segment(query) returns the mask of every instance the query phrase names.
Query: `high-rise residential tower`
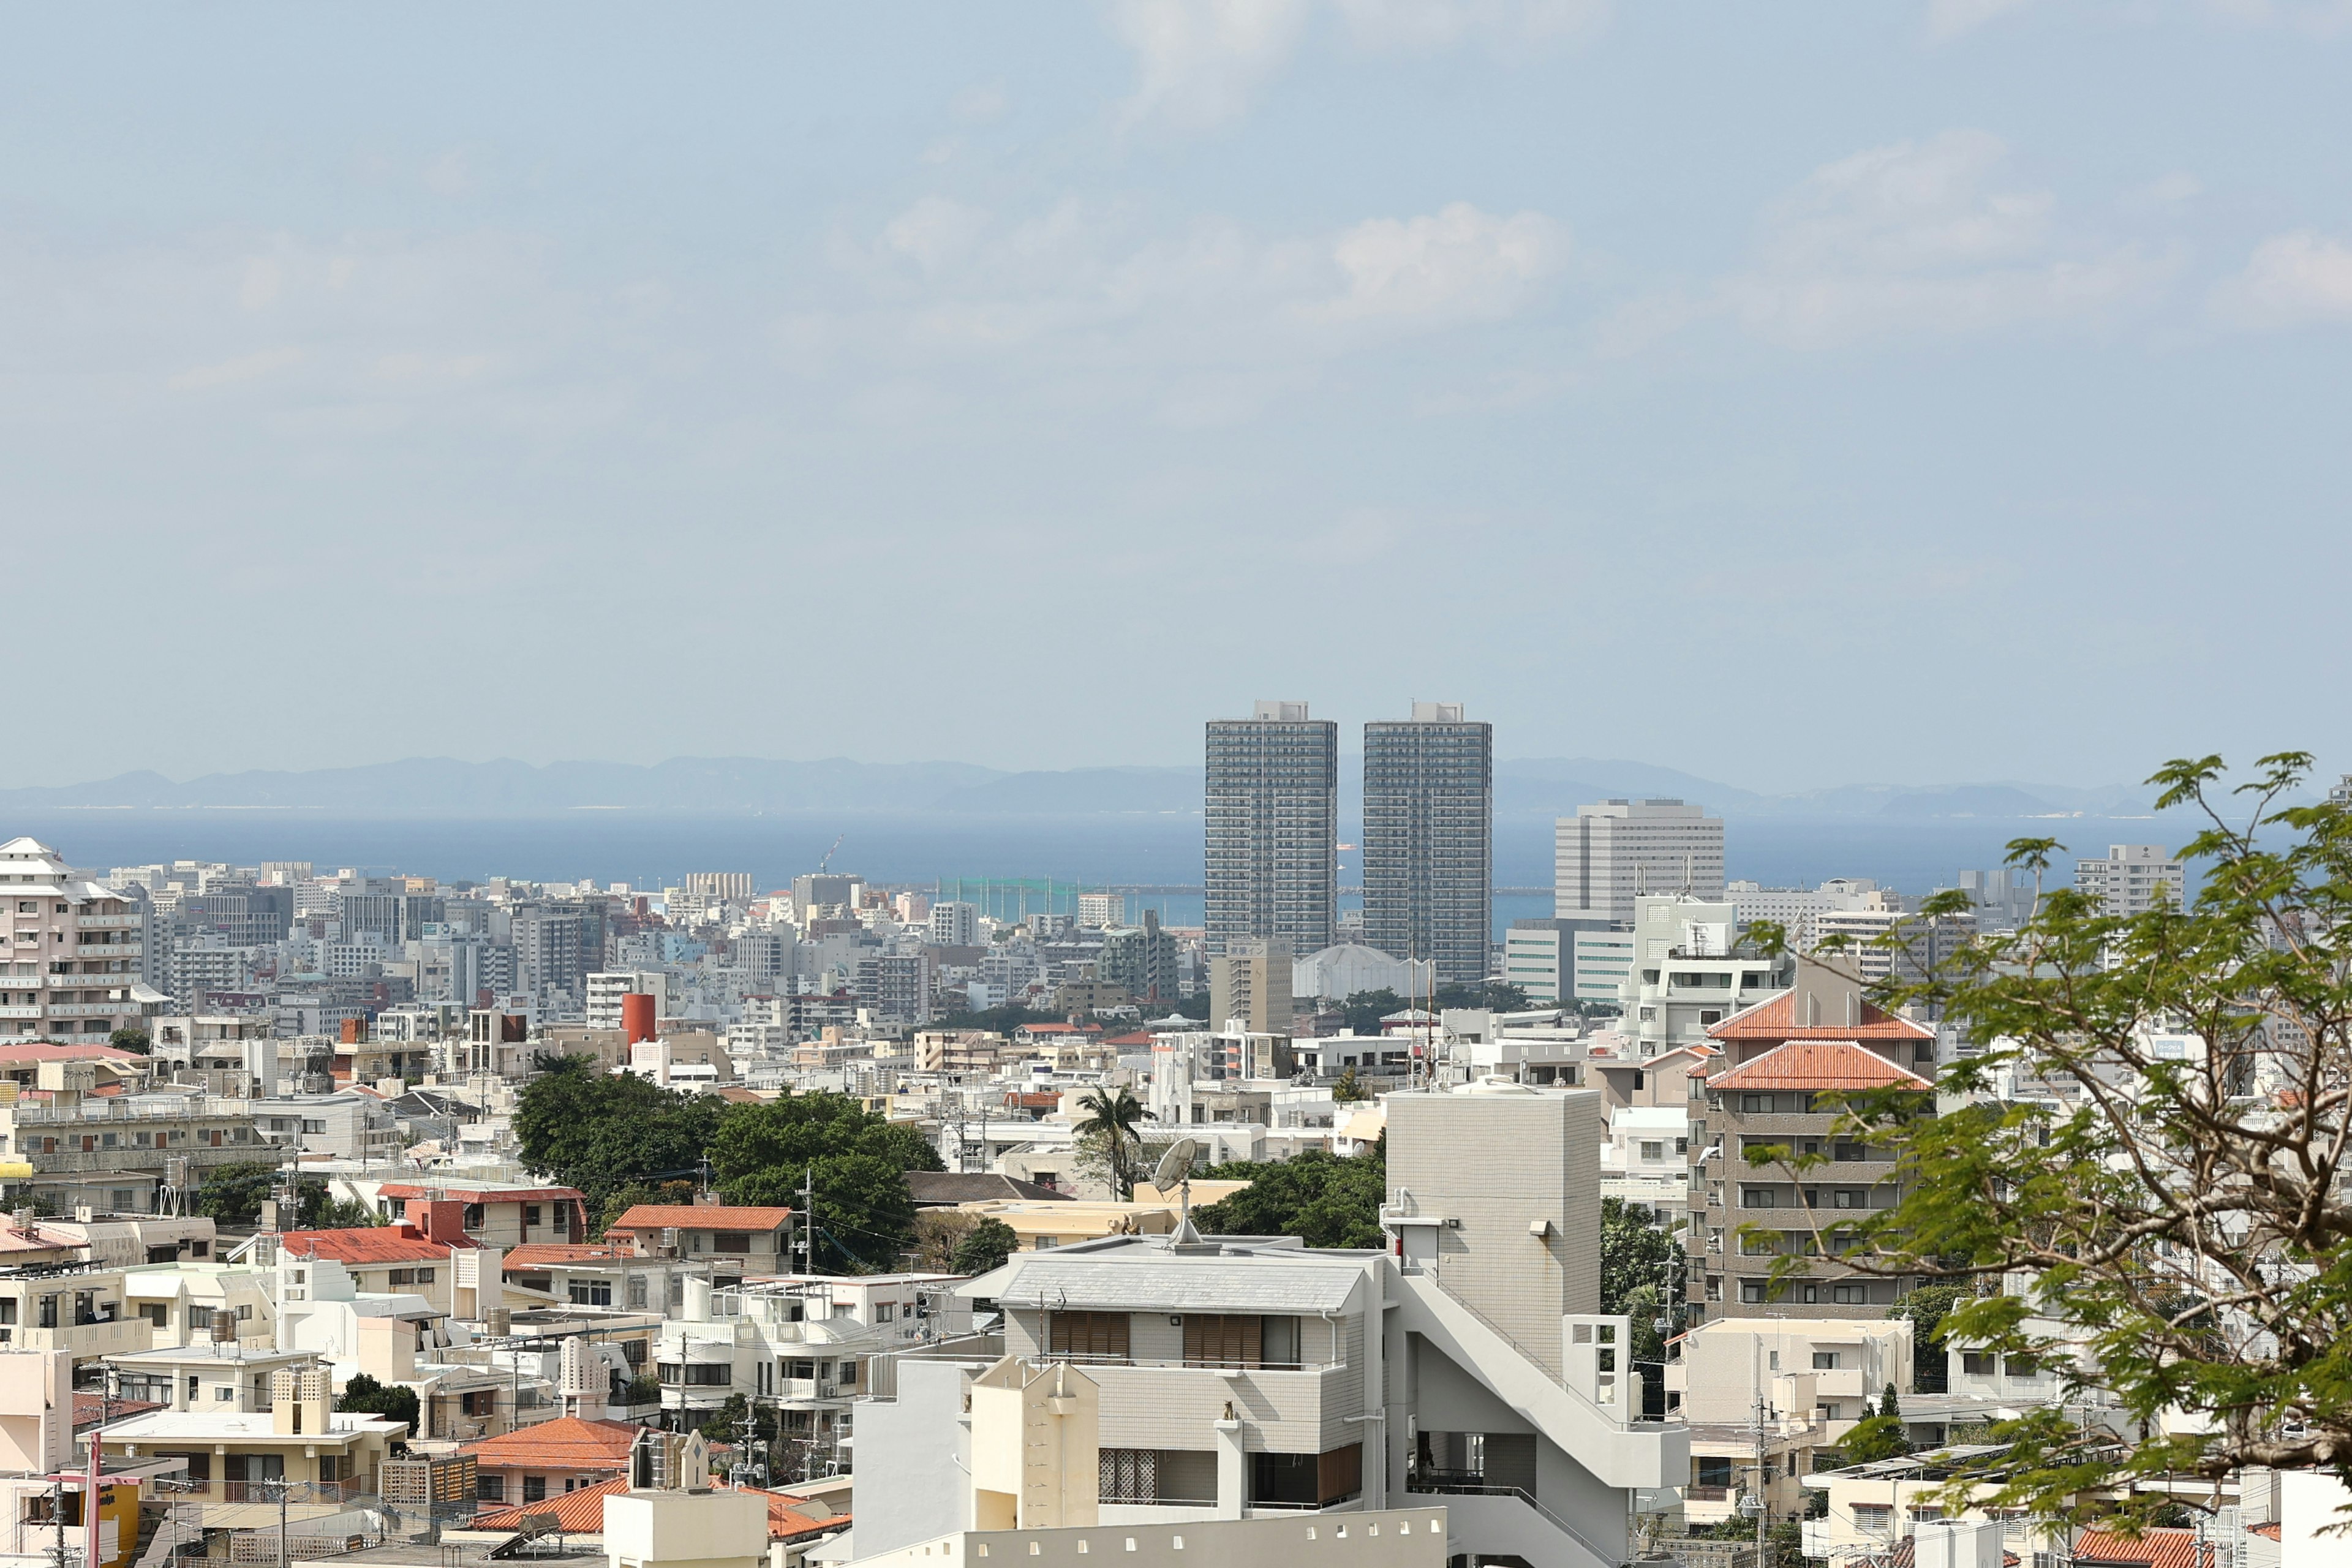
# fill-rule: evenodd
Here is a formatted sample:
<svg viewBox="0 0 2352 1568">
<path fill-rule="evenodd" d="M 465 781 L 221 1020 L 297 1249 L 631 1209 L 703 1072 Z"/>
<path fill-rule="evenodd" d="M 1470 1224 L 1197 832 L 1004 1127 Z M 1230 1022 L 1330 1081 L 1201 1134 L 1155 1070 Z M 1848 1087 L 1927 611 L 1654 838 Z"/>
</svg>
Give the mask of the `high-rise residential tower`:
<svg viewBox="0 0 2352 1568">
<path fill-rule="evenodd" d="M 1230 942 L 1256 937 L 1282 941 L 1294 957 L 1317 952 L 1333 942 L 1337 885 L 1337 724 L 1311 719 L 1306 702 L 1260 700 L 1250 719 L 1212 721 L 1207 724 L 1204 817 L 1205 938 L 1209 955 L 1223 953 Z"/>
<path fill-rule="evenodd" d="M 1675 799 L 1614 800 L 1580 807 L 1577 816 L 1556 820 L 1556 918 L 1598 917 L 1621 923 L 1632 921 L 1638 895 L 1684 893 L 1704 900 L 1721 900 L 1725 892 L 1723 819 L 1706 816 L 1701 807 Z"/>
<path fill-rule="evenodd" d="M 1465 721 L 1461 704 L 1414 702 L 1409 721 L 1375 721 L 1365 724 L 1362 861 L 1365 941 L 1394 957 L 1433 960 L 1438 983 L 1476 984 L 1489 973 L 1491 934 L 1492 792 L 1492 725 Z"/>
</svg>

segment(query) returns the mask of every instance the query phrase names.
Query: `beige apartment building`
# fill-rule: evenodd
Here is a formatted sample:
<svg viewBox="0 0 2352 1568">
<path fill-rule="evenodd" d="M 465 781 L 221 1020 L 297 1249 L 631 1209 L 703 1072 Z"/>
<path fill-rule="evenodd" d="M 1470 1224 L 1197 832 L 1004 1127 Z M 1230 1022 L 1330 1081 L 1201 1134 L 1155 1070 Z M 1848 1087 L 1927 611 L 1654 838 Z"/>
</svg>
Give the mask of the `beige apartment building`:
<svg viewBox="0 0 2352 1568">
<path fill-rule="evenodd" d="M 50 847 L 21 836 L 0 846 L 0 908 L 7 917 L 5 962 L 0 962 L 0 1036 L 52 1039 L 104 1039 L 121 1027 L 140 1027 L 169 1001 L 141 980 L 147 911 L 101 885 L 77 878 Z"/>
</svg>

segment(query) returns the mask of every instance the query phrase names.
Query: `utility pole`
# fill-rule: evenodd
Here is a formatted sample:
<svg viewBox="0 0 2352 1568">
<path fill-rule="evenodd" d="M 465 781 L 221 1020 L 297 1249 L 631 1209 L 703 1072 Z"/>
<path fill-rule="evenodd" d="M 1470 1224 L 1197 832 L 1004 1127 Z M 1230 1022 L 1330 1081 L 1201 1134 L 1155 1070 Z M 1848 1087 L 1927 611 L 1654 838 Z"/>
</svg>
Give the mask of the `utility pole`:
<svg viewBox="0 0 2352 1568">
<path fill-rule="evenodd" d="M 803 1225 L 804 1273 L 811 1275 L 817 1274 L 814 1205 L 813 1163 L 805 1168 L 803 1184 L 801 1191 Z"/>
</svg>

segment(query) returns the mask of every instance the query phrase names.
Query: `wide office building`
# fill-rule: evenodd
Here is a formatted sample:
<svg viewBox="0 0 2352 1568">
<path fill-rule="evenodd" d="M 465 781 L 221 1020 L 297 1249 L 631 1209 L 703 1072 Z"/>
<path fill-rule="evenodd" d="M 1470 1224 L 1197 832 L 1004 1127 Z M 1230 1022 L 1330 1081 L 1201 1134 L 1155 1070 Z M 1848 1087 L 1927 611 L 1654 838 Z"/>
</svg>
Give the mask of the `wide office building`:
<svg viewBox="0 0 2352 1568">
<path fill-rule="evenodd" d="M 1613 800 L 1580 806 L 1576 816 L 1556 821 L 1556 917 L 1597 917 L 1624 924 L 1633 920 L 1635 898 L 1643 894 L 1685 894 L 1705 900 L 1721 900 L 1725 893 L 1723 819 L 1706 816 L 1702 807 L 1675 799 Z"/>
<path fill-rule="evenodd" d="M 1410 720 L 1371 721 L 1365 725 L 1362 864 L 1365 941 L 1394 957 L 1431 960 L 1440 983 L 1476 984 L 1489 973 L 1492 885 L 1492 725 L 1466 721 L 1460 704 L 1414 702 Z"/>
<path fill-rule="evenodd" d="M 1211 721 L 1207 726 L 1204 816 L 1205 932 L 1208 954 L 1220 954 L 1234 941 L 1258 938 L 1282 942 L 1295 958 L 1320 951 L 1333 942 L 1337 889 L 1337 724 L 1310 719 L 1306 702 L 1260 700 L 1248 720 Z"/>
</svg>

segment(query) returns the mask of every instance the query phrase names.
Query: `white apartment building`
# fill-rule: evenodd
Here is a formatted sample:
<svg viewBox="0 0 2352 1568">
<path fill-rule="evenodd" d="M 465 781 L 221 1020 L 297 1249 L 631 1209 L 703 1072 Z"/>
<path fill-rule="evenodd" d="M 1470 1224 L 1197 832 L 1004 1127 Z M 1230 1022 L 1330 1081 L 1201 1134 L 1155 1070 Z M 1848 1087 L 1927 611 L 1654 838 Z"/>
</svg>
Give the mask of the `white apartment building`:
<svg viewBox="0 0 2352 1568">
<path fill-rule="evenodd" d="M 0 907 L 7 919 L 5 952 L 0 950 L 0 1035 L 37 1038 L 106 1037 L 121 1027 L 140 1027 L 169 1000 L 142 980 L 149 917 L 144 907 L 100 884 L 76 876 L 51 847 L 22 836 L 0 845 Z"/>
<path fill-rule="evenodd" d="M 1735 956 L 1738 909 L 1730 903 L 1678 897 L 1646 896 L 1637 899 L 1633 924 L 1634 961 L 1622 982 L 1618 999 L 1624 1016 L 1620 1027 L 1636 1058 L 1653 1057 L 1681 1047 L 1706 1043 L 1710 1029 L 1734 1014 L 1788 985 L 1791 960 Z"/>
<path fill-rule="evenodd" d="M 1578 1002 L 1617 1005 L 1634 968 L 1636 940 L 1631 929 L 1577 929 L 1573 934 L 1573 996 Z"/>
<path fill-rule="evenodd" d="M 2186 865 L 2158 845 L 2113 845 L 2105 858 L 2078 859 L 2075 868 L 2076 889 L 2103 902 L 2109 915 L 2126 918 L 2147 912 L 2161 900 L 2177 909 L 2184 906 L 2186 894 Z"/>
<path fill-rule="evenodd" d="M 929 941 L 935 945 L 974 946 L 981 944 L 978 907 L 968 902 L 944 901 L 931 905 L 929 914 Z"/>
<path fill-rule="evenodd" d="M 1392 1509 L 1444 1508 L 1448 1558 L 1507 1557 L 1563 1568 L 1608 1568 L 1626 1557 L 1630 1508 L 1687 1475 L 1687 1432 L 1677 1423 L 1643 1421 L 1627 1319 L 1598 1315 L 1600 1096 L 1506 1085 L 1388 1096 L 1390 1200 L 1382 1212 L 1392 1250 L 1306 1250 L 1294 1239 L 1114 1237 L 1019 1256 L 961 1292 L 999 1304 L 1003 1335 L 893 1358 L 874 1399 L 858 1407 L 858 1552 L 868 1556 L 991 1523 L 974 1489 L 936 1481 L 993 1469 L 973 1436 L 1001 1355 L 1071 1367 L 1094 1385 L 1101 1522 L 1150 1526 L 1283 1515 L 1332 1532 Z"/>
<path fill-rule="evenodd" d="M 1555 841 L 1556 858 L 1555 915 L 1626 922 L 1633 918 L 1633 900 L 1643 894 L 1685 893 L 1700 899 L 1719 900 L 1725 891 L 1723 819 L 1706 816 L 1702 807 L 1674 799 L 1613 800 L 1580 807 L 1576 816 L 1557 819 Z"/>
<path fill-rule="evenodd" d="M 634 994 L 649 994 L 656 998 L 655 1009 L 656 1019 L 669 1014 L 668 976 L 659 972 L 619 971 L 592 973 L 586 976 L 585 1026 L 592 1029 L 621 1030 L 624 996 Z"/>
</svg>

